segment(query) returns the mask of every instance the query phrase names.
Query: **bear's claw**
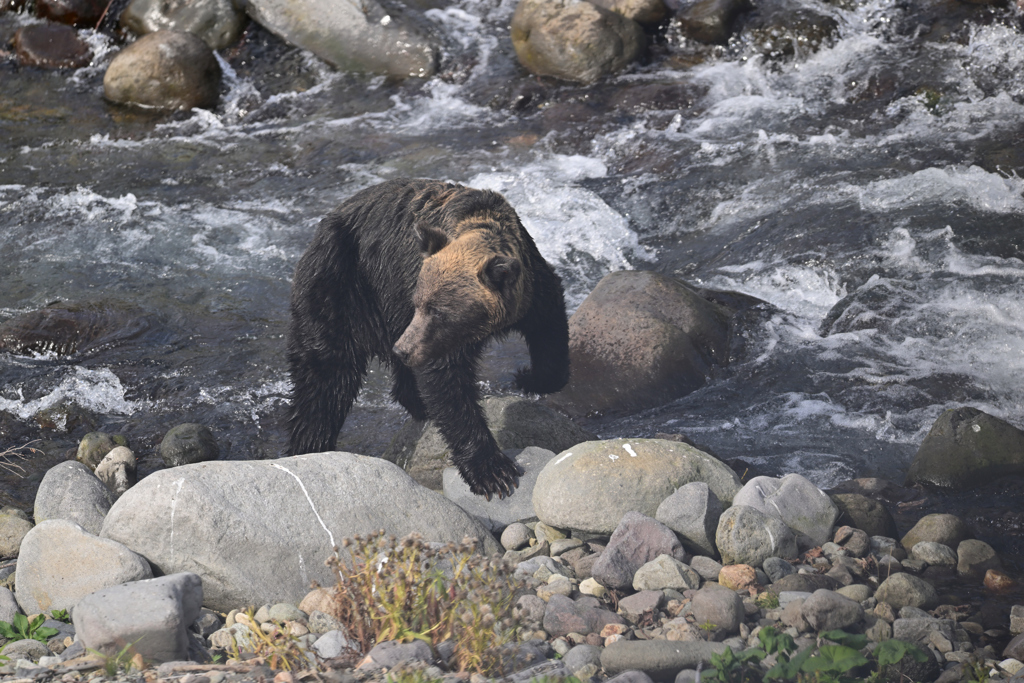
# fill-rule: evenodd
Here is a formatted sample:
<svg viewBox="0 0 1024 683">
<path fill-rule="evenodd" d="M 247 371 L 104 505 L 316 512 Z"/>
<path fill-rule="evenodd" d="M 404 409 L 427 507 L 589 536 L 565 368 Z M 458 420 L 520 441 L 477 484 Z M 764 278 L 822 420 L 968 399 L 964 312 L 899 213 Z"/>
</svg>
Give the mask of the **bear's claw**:
<svg viewBox="0 0 1024 683">
<path fill-rule="evenodd" d="M 519 484 L 519 479 L 525 472 L 517 463 L 503 455 L 499 455 L 488 459 L 483 467 L 469 468 L 470 477 L 466 476 L 467 472 L 460 468 L 460 472 L 469 485 L 472 494 L 484 496 L 488 502 L 495 493 L 501 499 L 512 495 Z"/>
</svg>

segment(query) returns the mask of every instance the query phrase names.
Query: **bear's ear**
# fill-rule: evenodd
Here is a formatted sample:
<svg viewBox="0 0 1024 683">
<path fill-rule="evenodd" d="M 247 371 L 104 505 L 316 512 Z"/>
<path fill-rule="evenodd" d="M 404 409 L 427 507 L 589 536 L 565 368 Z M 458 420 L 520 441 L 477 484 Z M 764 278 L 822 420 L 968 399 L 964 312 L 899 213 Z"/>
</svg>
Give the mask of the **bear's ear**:
<svg viewBox="0 0 1024 683">
<path fill-rule="evenodd" d="M 502 291 L 509 285 L 515 282 L 521 271 L 521 263 L 517 260 L 505 256 L 497 255 L 490 259 L 485 266 L 482 274 L 485 281 L 491 285 L 496 291 Z"/>
<path fill-rule="evenodd" d="M 448 237 L 443 231 L 423 223 L 417 223 L 415 229 L 420 242 L 421 251 L 426 256 L 432 256 L 450 243 Z"/>
</svg>

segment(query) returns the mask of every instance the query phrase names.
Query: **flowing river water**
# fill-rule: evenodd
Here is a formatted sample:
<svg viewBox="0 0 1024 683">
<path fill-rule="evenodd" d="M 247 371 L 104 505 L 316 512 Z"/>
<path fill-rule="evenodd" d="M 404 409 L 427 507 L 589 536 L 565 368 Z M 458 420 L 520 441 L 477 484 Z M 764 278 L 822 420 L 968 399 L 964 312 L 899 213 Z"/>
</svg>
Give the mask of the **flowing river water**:
<svg viewBox="0 0 1024 683">
<path fill-rule="evenodd" d="M 444 48 L 440 76 L 424 81 L 343 74 L 251 25 L 240 46 L 222 52 L 223 96 L 217 110 L 168 115 L 128 111 L 102 101 L 102 76 L 117 46 L 107 34 L 85 31 L 96 59 L 79 70 L 48 72 L 0 61 L 0 323 L 56 302 L 89 311 L 102 332 L 80 348 L 0 354 L 0 448 L 40 439 L 45 453 L 27 461 L 28 479 L 3 478 L 0 501 L 29 507 L 38 478 L 89 430 L 126 433 L 146 472 L 161 466 L 154 450 L 167 429 L 184 421 L 212 427 L 226 459 L 280 456 L 286 441 L 282 421 L 289 388 L 283 352 L 291 274 L 320 216 L 363 187 L 400 175 L 440 178 L 503 192 L 566 282 L 569 307 L 574 309 L 603 275 L 618 269 L 655 269 L 698 286 L 746 293 L 769 303 L 745 314 L 734 359 L 696 393 L 670 404 L 627 417 L 591 418 L 586 426 L 603 437 L 679 433 L 722 458 L 742 458 L 766 473 L 802 472 L 823 488 L 857 475 L 900 480 L 931 423 L 945 409 L 969 404 L 1024 428 L 1024 146 L 1024 43 L 1018 11 L 941 2 L 915 6 L 898 0 L 804 3 L 836 21 L 837 33 L 817 51 L 767 58 L 750 39 L 713 49 L 698 48 L 672 29 L 656 41 L 648 62 L 587 88 L 530 77 L 518 65 L 507 33 L 514 0 L 466 0 L 426 10 L 425 19 Z M 387 379 L 375 369 L 351 416 L 338 447 L 369 454 L 382 453 L 406 417 L 387 397 Z M 1019 492 L 1010 486 L 963 504 L 985 505 L 992 535 L 1020 533 Z M 488 364 L 487 391 L 508 393 L 514 344 Z M 35 18 L 10 13 L 0 16 L 0 40 Z"/>
</svg>

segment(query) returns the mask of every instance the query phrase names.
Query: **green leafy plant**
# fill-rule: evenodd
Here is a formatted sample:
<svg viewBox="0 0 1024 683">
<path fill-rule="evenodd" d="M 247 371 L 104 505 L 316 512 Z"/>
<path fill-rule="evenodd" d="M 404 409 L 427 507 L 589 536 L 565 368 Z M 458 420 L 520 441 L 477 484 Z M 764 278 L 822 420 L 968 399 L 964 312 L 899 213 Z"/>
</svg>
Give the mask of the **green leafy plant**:
<svg viewBox="0 0 1024 683">
<path fill-rule="evenodd" d="M 50 617 L 55 620 L 65 623 L 71 623 L 71 617 L 66 609 L 58 609 L 50 611 Z"/>
<path fill-rule="evenodd" d="M 768 591 L 764 591 L 757 596 L 754 601 L 759 608 L 768 609 L 777 609 L 780 605 L 778 596 Z"/>
<path fill-rule="evenodd" d="M 9 640 L 18 640 L 33 639 L 44 643 L 50 638 L 58 634 L 58 630 L 43 626 L 45 619 L 44 615 L 39 615 L 30 621 L 24 614 L 16 614 L 10 623 L 0 620 L 0 635 Z"/>
<path fill-rule="evenodd" d="M 880 642 L 867 657 L 860 652 L 867 644 L 867 637 L 861 634 L 850 634 L 837 630 L 820 633 L 818 643 L 799 652 L 792 637 L 769 626 L 758 631 L 760 647 L 748 649 L 738 654 L 728 648 L 723 654 L 711 656 L 712 668 L 703 672 L 701 680 L 728 683 L 759 683 L 763 681 L 794 681 L 798 683 L 853 683 L 859 681 L 874 683 L 881 680 L 886 667 L 898 663 L 908 656 L 919 662 L 926 661 L 927 655 L 914 645 L 898 640 Z M 774 654 L 775 664 L 766 670 L 761 666 L 761 661 Z M 865 677 L 865 669 L 873 664 L 874 671 Z"/>
<path fill-rule="evenodd" d="M 488 559 L 476 553 L 476 539 L 465 539 L 462 544 L 427 545 L 416 534 L 399 541 L 380 532 L 364 537 L 344 540 L 342 544 L 349 554 L 349 563 L 333 556 L 328 562 L 338 579 L 335 597 L 335 613 L 364 653 L 379 641 L 420 639 L 433 647 L 449 639 L 454 645 L 453 664 L 461 671 L 491 672 L 500 668 L 501 648 L 513 638 L 516 621 L 512 612 L 518 583 L 509 564 L 497 557 Z"/>
<path fill-rule="evenodd" d="M 142 656 L 135 649 L 136 641 L 126 644 L 117 654 L 111 655 L 89 648 L 87 651 L 99 658 L 103 661 L 103 669 L 109 678 L 113 678 L 123 671 L 127 672 L 134 668 L 141 671 L 145 666 Z"/>
</svg>

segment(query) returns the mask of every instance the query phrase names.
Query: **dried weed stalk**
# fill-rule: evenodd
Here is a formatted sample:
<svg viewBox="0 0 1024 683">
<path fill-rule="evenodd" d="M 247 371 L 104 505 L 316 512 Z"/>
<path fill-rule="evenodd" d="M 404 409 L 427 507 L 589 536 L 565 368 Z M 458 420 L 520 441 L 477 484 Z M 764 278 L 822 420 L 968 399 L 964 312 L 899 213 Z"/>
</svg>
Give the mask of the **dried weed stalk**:
<svg viewBox="0 0 1024 683">
<path fill-rule="evenodd" d="M 512 637 L 516 626 L 512 613 L 518 585 L 510 565 L 498 557 L 488 559 L 476 553 L 476 539 L 466 539 L 460 544 L 427 544 L 416 534 L 399 541 L 381 531 L 364 537 L 357 536 L 342 543 L 351 557 L 351 566 L 334 556 L 327 562 L 337 576 L 336 615 L 366 653 L 378 641 L 420 639 L 433 647 L 450 640 L 454 646 L 452 665 L 462 671 L 490 672 L 500 665 L 499 651 Z"/>
</svg>

